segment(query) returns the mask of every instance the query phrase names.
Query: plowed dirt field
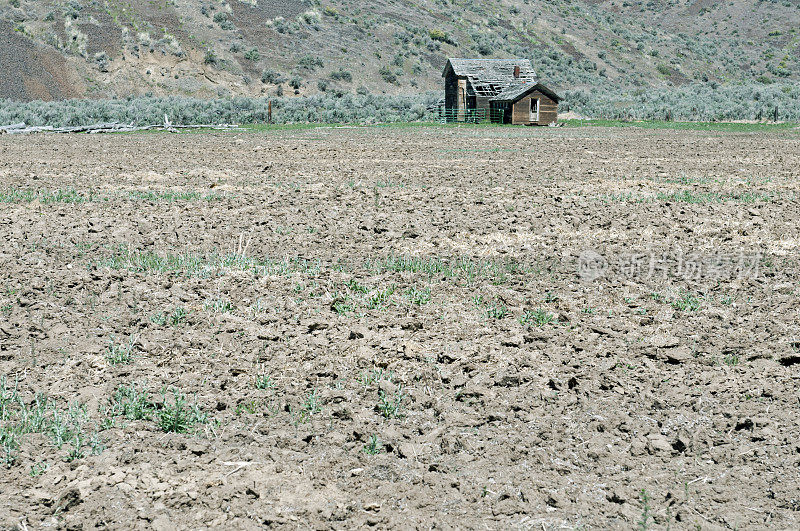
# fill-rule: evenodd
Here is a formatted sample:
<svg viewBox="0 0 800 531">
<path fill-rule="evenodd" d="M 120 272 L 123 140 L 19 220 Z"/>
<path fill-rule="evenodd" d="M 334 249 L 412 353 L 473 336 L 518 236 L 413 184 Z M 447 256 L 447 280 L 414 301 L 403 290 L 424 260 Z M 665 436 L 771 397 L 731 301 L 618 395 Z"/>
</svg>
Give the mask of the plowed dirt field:
<svg viewBox="0 0 800 531">
<path fill-rule="evenodd" d="M 0 443 L 0 522 L 22 528 L 349 528 L 364 526 L 413 528 L 656 529 L 800 528 L 800 306 L 798 302 L 800 131 L 745 133 L 596 128 L 373 127 L 300 129 L 252 133 L 0 137 Z"/>
</svg>

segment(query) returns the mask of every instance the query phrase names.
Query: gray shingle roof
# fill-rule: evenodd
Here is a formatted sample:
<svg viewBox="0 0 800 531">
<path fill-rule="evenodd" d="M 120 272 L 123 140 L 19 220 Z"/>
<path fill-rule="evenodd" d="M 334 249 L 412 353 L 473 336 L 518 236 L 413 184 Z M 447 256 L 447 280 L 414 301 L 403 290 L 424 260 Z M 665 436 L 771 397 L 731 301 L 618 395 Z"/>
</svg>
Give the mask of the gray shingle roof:
<svg viewBox="0 0 800 531">
<path fill-rule="evenodd" d="M 534 84 L 515 84 L 508 87 L 500 93 L 490 99 L 493 101 L 513 101 L 520 97 L 535 86 Z"/>
<path fill-rule="evenodd" d="M 479 96 L 490 97 L 494 96 L 506 89 L 510 85 L 520 83 L 535 83 L 535 73 L 529 60 L 525 59 L 471 59 L 449 58 L 442 76 L 446 76 L 448 69 L 452 69 L 457 77 L 466 77 L 469 81 L 469 86 L 472 91 Z M 517 66 L 520 70 L 518 78 L 513 75 Z"/>
<path fill-rule="evenodd" d="M 514 102 L 531 91 L 538 90 L 552 99 L 557 102 L 561 99 L 559 96 L 545 86 L 540 83 L 517 83 L 512 85 L 511 85 L 495 96 L 491 98 L 491 101 L 497 101 Z"/>
<path fill-rule="evenodd" d="M 520 66 L 520 78 L 524 78 L 533 80 L 536 76 L 530 61 L 526 59 L 474 59 L 450 58 L 448 61 L 457 76 L 468 76 L 480 79 L 488 79 L 493 80 L 505 79 L 512 83 L 514 79 L 514 66 Z"/>
</svg>

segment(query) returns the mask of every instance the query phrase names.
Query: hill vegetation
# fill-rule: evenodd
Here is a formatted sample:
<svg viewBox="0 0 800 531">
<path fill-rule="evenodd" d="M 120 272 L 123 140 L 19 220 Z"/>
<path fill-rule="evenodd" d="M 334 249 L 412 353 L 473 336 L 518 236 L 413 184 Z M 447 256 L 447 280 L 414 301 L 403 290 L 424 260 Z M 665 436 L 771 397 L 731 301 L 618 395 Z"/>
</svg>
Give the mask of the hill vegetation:
<svg viewBox="0 0 800 531">
<path fill-rule="evenodd" d="M 513 56 L 531 59 L 541 79 L 566 96 L 565 109 L 612 117 L 681 117 L 703 119 L 772 117 L 776 105 L 780 117 L 789 119 L 797 106 L 800 61 L 800 3 L 786 0 L 588 1 L 566 0 L 379 0 L 371 2 L 331 0 L 152 0 L 144 3 L 125 0 L 11 0 L 0 5 L 0 58 L 5 67 L 0 74 L 0 97 L 18 101 L 87 98 L 99 99 L 178 96 L 203 98 L 316 96 L 316 101 L 339 100 L 344 96 L 420 94 L 441 89 L 441 69 L 447 56 L 499 58 Z"/>
</svg>

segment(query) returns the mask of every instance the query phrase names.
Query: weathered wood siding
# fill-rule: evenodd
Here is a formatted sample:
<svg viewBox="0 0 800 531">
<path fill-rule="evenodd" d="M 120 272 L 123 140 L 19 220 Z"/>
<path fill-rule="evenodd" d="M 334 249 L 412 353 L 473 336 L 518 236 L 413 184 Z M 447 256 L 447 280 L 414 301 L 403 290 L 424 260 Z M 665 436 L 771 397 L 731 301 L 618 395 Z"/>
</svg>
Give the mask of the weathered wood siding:
<svg viewBox="0 0 800 531">
<path fill-rule="evenodd" d="M 539 91 L 535 91 L 519 100 L 513 105 L 512 120 L 512 124 L 524 124 L 547 125 L 557 121 L 557 103 Z M 539 98 L 539 118 L 538 122 L 532 122 L 530 114 L 531 98 Z"/>
<path fill-rule="evenodd" d="M 457 81 L 457 108 L 459 112 L 458 117 L 459 120 L 463 120 L 467 104 L 466 100 L 467 94 L 467 80 L 464 78 L 459 78 Z"/>
<path fill-rule="evenodd" d="M 476 110 L 481 110 L 485 111 L 485 119 L 488 120 L 490 116 L 490 102 L 488 97 L 476 96 Z"/>
<path fill-rule="evenodd" d="M 548 125 L 557 122 L 558 116 L 558 104 L 547 96 L 543 94 L 536 96 L 540 98 L 539 106 L 539 125 Z M 538 90 L 537 92 L 533 94 L 538 94 Z"/>
<path fill-rule="evenodd" d="M 445 82 L 445 110 L 456 110 L 458 106 L 458 78 L 451 70 L 446 77 Z"/>
</svg>

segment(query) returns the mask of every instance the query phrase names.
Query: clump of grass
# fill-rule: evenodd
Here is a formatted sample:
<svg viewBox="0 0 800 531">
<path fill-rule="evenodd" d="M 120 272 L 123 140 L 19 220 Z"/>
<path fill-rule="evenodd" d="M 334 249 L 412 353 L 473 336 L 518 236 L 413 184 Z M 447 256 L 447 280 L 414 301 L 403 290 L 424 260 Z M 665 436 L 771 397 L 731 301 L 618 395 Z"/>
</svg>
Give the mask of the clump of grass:
<svg viewBox="0 0 800 531">
<path fill-rule="evenodd" d="M 510 312 L 505 305 L 494 302 L 485 301 L 482 295 L 475 295 L 472 299 L 475 306 L 480 309 L 485 316 L 490 319 L 502 319 L 508 316 Z"/>
<path fill-rule="evenodd" d="M 727 365 L 732 367 L 738 365 L 740 360 L 738 355 L 734 354 L 728 354 L 723 358 L 723 362 Z"/>
<path fill-rule="evenodd" d="M 177 326 L 185 321 L 186 317 L 188 313 L 185 308 L 181 307 L 176 307 L 172 313 L 169 317 L 169 321 L 172 326 Z"/>
<path fill-rule="evenodd" d="M 290 414 L 292 418 L 292 424 L 295 426 L 309 422 L 312 416 L 318 414 L 323 410 L 320 396 L 316 390 L 311 390 L 306 396 L 303 402 L 299 408 L 290 409 Z"/>
<path fill-rule="evenodd" d="M 40 463 L 36 463 L 32 465 L 29 473 L 30 477 L 37 477 L 42 474 L 46 472 L 49 468 L 49 464 L 45 462 Z"/>
<path fill-rule="evenodd" d="M 351 279 L 345 284 L 351 292 L 366 294 L 370 291 L 368 287 L 361 284 L 355 279 Z"/>
<path fill-rule="evenodd" d="M 382 390 L 379 393 L 379 401 L 377 407 L 378 410 L 384 418 L 389 419 L 403 417 L 402 408 L 402 403 L 405 397 L 402 389 L 398 389 L 393 395 L 389 395 Z"/>
<path fill-rule="evenodd" d="M 43 204 L 58 203 L 83 203 L 97 200 L 96 194 L 92 191 L 85 194 L 77 191 L 73 188 L 66 189 L 46 190 L 16 189 L 9 189 L 0 191 L 0 203 L 29 203 L 37 200 Z"/>
<path fill-rule="evenodd" d="M 233 313 L 236 309 L 235 305 L 227 298 L 220 298 L 218 299 L 210 300 L 205 302 L 204 307 L 205 309 L 214 313 Z"/>
<path fill-rule="evenodd" d="M 396 289 L 394 285 L 384 290 L 377 291 L 370 296 L 368 300 L 368 308 L 373 310 L 377 309 L 381 309 L 387 306 L 390 302 L 390 298 L 394 293 Z"/>
<path fill-rule="evenodd" d="M 676 299 L 672 302 L 672 307 L 676 310 L 687 312 L 690 311 L 697 311 L 700 307 L 701 299 L 689 293 L 685 293 L 680 297 Z"/>
<path fill-rule="evenodd" d="M 322 411 L 321 400 L 317 391 L 313 390 L 307 395 L 305 400 L 303 404 L 303 409 L 311 415 L 317 414 Z"/>
<path fill-rule="evenodd" d="M 361 373 L 357 380 L 360 383 L 366 388 L 372 384 L 384 380 L 391 382 L 394 377 L 394 371 L 387 371 L 382 368 L 375 368 L 370 371 Z"/>
<path fill-rule="evenodd" d="M 383 450 L 383 446 L 376 435 L 372 434 L 369 440 L 363 447 L 363 452 L 368 455 L 377 455 Z"/>
<path fill-rule="evenodd" d="M 150 321 L 158 326 L 162 326 L 169 324 L 172 326 L 177 326 L 183 323 L 188 315 L 188 311 L 183 307 L 177 307 L 170 313 L 160 312 L 151 316 Z"/>
<path fill-rule="evenodd" d="M 491 319 L 503 319 L 509 315 L 509 309 L 504 305 L 500 305 L 495 303 L 486 308 L 486 316 Z"/>
<path fill-rule="evenodd" d="M 10 468 L 19 461 L 19 451 L 22 438 L 27 434 L 38 433 L 48 436 L 53 448 L 60 450 L 67 443 L 70 450 L 62 457 L 68 461 L 82 458 L 87 452 L 87 441 L 100 440 L 95 431 L 90 440 L 86 435 L 92 430 L 85 406 L 70 402 L 65 409 L 42 394 L 36 394 L 31 403 L 24 401 L 17 390 L 17 385 L 10 386 L 5 376 L 0 378 L 0 464 Z M 99 444 L 96 449 L 101 452 L 103 447 Z"/>
<path fill-rule="evenodd" d="M 254 400 L 245 401 L 237 404 L 235 412 L 238 417 L 243 413 L 254 414 L 258 409 L 258 401 Z"/>
<path fill-rule="evenodd" d="M 430 302 L 431 298 L 431 291 L 430 287 L 422 289 L 419 289 L 415 287 L 410 287 L 405 293 L 406 297 L 410 300 L 411 303 L 419 306 L 424 305 Z"/>
<path fill-rule="evenodd" d="M 133 363 L 134 358 L 134 354 L 136 347 L 136 336 L 131 336 L 126 343 L 116 343 L 112 338 L 108 346 L 106 354 L 106 360 L 113 365 Z"/>
<path fill-rule="evenodd" d="M 196 424 L 204 424 L 208 422 L 208 416 L 199 407 L 196 403 L 189 406 L 185 397 L 178 389 L 172 391 L 171 397 L 172 401 L 168 400 L 168 393 L 164 392 L 164 400 L 163 407 L 156 414 L 156 420 L 159 427 L 162 431 L 169 433 L 188 433 L 194 430 Z"/>
<path fill-rule="evenodd" d="M 20 444 L 18 438 L 18 433 L 14 430 L 4 426 L 0 428 L 0 461 L 5 467 L 10 468 L 17 462 Z"/>
<path fill-rule="evenodd" d="M 254 385 L 256 389 L 263 390 L 271 389 L 275 386 L 269 374 L 259 374 L 255 376 Z"/>
<path fill-rule="evenodd" d="M 130 420 L 150 420 L 155 410 L 155 407 L 150 399 L 150 395 L 143 385 L 138 386 L 134 383 L 130 385 L 120 385 L 115 392 L 110 405 L 110 409 L 106 411 L 107 416 L 111 417 L 116 416 L 123 416 Z"/>
<path fill-rule="evenodd" d="M 554 314 L 541 308 L 538 308 L 532 311 L 524 311 L 520 319 L 520 323 L 525 326 L 529 326 L 533 325 L 538 326 L 543 326 L 555 322 L 556 318 Z"/>
<path fill-rule="evenodd" d="M 333 299 L 334 299 L 331 305 L 331 309 L 335 311 L 338 315 L 345 316 L 349 313 L 355 310 L 354 306 L 351 301 L 351 297 L 346 293 L 342 294 L 338 292 L 334 294 Z"/>
</svg>

